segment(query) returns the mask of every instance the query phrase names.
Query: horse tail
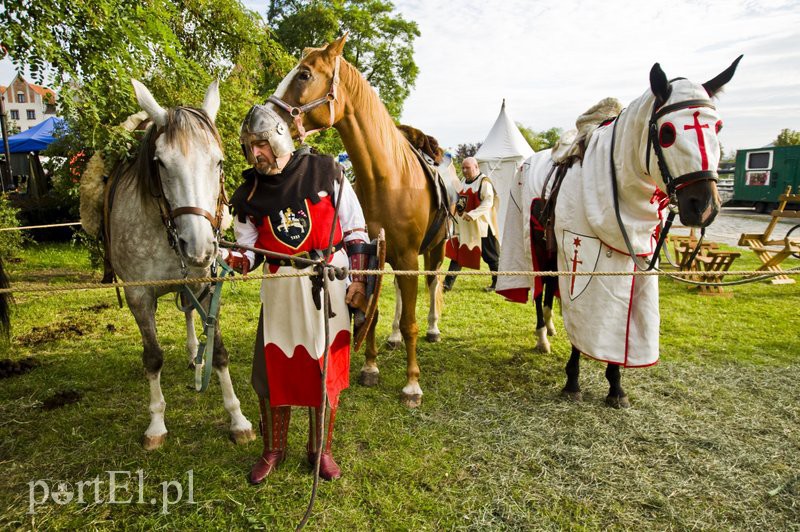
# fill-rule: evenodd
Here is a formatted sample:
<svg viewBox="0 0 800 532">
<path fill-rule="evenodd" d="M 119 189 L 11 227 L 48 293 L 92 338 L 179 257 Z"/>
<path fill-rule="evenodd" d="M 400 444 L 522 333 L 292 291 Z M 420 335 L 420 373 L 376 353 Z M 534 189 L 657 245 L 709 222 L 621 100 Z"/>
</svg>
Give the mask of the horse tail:
<svg viewBox="0 0 800 532">
<path fill-rule="evenodd" d="M 6 339 L 9 337 L 11 328 L 10 319 L 10 309 L 12 298 L 11 293 L 0 293 L 0 336 Z M 9 279 L 5 271 L 2 257 L 0 255 L 0 289 L 6 289 L 10 287 Z"/>
</svg>

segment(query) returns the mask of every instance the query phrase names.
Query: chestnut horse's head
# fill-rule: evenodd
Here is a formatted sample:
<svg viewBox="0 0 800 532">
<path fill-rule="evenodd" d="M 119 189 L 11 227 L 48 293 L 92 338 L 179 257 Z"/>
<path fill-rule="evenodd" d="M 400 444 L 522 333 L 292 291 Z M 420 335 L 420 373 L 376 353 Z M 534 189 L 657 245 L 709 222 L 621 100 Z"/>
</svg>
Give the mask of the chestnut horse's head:
<svg viewBox="0 0 800 532">
<path fill-rule="evenodd" d="M 293 136 L 303 139 L 308 134 L 331 127 L 340 120 L 343 114 L 346 95 L 339 90 L 339 81 L 341 64 L 344 60 L 342 54 L 347 35 L 345 35 L 322 48 L 306 48 L 301 60 L 283 79 L 268 101 L 280 111 L 291 125 Z"/>
<path fill-rule="evenodd" d="M 686 226 L 706 227 L 713 221 L 720 208 L 720 200 L 717 189 L 717 168 L 721 154 L 718 134 L 723 124 L 711 100 L 732 77 L 740 60 L 741 55 L 725 71 L 706 83 L 699 84 L 680 78 L 669 81 L 657 62 L 652 68 L 650 74 L 651 90 L 655 97 L 649 125 L 646 161 L 647 172 L 656 180 L 656 185 L 668 194 L 673 201 L 677 201 L 681 222 Z"/>
</svg>

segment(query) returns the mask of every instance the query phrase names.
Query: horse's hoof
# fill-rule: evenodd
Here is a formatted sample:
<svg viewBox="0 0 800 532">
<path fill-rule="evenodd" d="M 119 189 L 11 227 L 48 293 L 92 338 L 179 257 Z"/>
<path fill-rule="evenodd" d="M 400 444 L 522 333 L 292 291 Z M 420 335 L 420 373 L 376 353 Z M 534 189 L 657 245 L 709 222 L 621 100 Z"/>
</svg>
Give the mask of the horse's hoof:
<svg viewBox="0 0 800 532">
<path fill-rule="evenodd" d="M 582 391 L 569 391 L 564 388 L 561 392 L 561 397 L 565 399 L 569 400 L 573 402 L 581 402 L 583 398 L 582 397 Z"/>
<path fill-rule="evenodd" d="M 397 349 L 402 345 L 402 341 L 400 341 L 386 340 L 386 345 L 389 349 L 393 350 Z"/>
<path fill-rule="evenodd" d="M 237 445 L 242 445 L 247 443 L 256 439 L 256 434 L 251 428 L 246 430 L 232 431 L 230 435 L 232 441 Z"/>
<path fill-rule="evenodd" d="M 610 407 L 617 409 L 625 409 L 630 407 L 631 405 L 627 395 L 619 396 L 614 396 L 608 395 L 605 400 L 605 404 Z"/>
<path fill-rule="evenodd" d="M 164 444 L 167 434 L 166 433 L 156 436 L 151 436 L 145 435 L 143 441 L 143 448 L 147 451 L 151 451 L 160 448 Z"/>
<path fill-rule="evenodd" d="M 194 361 L 190 361 L 187 366 L 187 369 L 192 370 L 196 369 L 195 368 L 195 363 Z"/>
<path fill-rule="evenodd" d="M 422 394 L 408 394 L 403 392 L 401 395 L 401 400 L 404 406 L 408 408 L 417 408 L 421 405 L 422 401 Z"/>
<path fill-rule="evenodd" d="M 427 333 L 426 336 L 426 341 L 430 343 L 436 343 L 441 341 L 441 337 L 440 333 Z"/>
<path fill-rule="evenodd" d="M 547 328 L 547 335 L 550 336 L 554 336 L 556 335 L 556 331 L 555 327 L 549 326 Z"/>
<path fill-rule="evenodd" d="M 551 347 L 549 343 L 547 344 L 538 344 L 534 347 L 534 351 L 540 353 L 547 354 L 551 353 Z"/>
<path fill-rule="evenodd" d="M 367 387 L 372 387 L 376 386 L 379 382 L 379 372 L 369 372 L 362 370 L 359 375 L 358 381 L 360 385 Z"/>
</svg>

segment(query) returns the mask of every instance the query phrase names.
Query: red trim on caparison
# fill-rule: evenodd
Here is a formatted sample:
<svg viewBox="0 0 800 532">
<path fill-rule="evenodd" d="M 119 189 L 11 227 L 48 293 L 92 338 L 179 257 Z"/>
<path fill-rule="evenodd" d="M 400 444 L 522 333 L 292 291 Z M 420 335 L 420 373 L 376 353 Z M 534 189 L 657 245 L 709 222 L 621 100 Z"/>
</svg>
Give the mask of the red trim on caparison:
<svg viewBox="0 0 800 532">
<path fill-rule="evenodd" d="M 648 364 L 636 365 L 627 366 L 621 363 L 607 360 L 592 355 L 585 352 L 579 347 L 574 344 L 572 344 L 582 355 L 592 360 L 612 365 L 620 366 L 625 368 L 629 368 L 633 369 L 650 367 L 659 363 L 659 358 L 654 362 Z"/>
<path fill-rule="evenodd" d="M 633 298 L 635 286 L 636 277 L 631 275 L 631 287 L 628 306 L 628 310 L 626 324 L 625 342 L 624 365 L 626 367 L 628 367 L 629 342 L 630 338 L 630 327 L 632 307 Z M 634 274 L 637 270 L 636 262 L 634 263 Z"/>
<path fill-rule="evenodd" d="M 529 288 L 513 288 L 511 289 L 498 290 L 495 292 L 508 300 L 508 301 L 516 303 L 527 303 L 529 299 Z"/>
</svg>

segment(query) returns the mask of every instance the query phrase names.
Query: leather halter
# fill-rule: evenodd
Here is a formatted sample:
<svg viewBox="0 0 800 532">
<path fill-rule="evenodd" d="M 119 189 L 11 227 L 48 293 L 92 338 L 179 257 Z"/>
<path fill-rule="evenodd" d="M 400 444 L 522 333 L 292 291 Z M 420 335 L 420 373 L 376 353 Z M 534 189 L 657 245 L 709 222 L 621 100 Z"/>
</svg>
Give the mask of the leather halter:
<svg viewBox="0 0 800 532">
<path fill-rule="evenodd" d="M 266 101 L 276 105 L 288 113 L 293 119 L 299 135 L 299 139 L 301 143 L 310 135 L 327 129 L 333 126 L 335 119 L 335 103 L 337 100 L 337 91 L 340 80 L 340 64 L 341 56 L 337 55 L 335 59 L 334 71 L 329 90 L 326 95 L 301 106 L 292 106 L 273 93 Z M 330 117 L 330 121 L 328 126 L 315 129 L 310 131 L 306 131 L 302 123 L 303 115 L 325 103 L 329 103 Z"/>
<path fill-rule="evenodd" d="M 691 99 L 661 107 L 654 102 L 648 127 L 648 142 L 646 160 L 647 171 L 649 174 L 650 162 L 650 147 L 655 151 L 658 167 L 666 186 L 669 199 L 668 205 L 670 212 L 660 232 L 655 249 L 649 262 L 640 260 L 633 248 L 621 217 L 619 205 L 618 189 L 614 156 L 616 127 L 618 120 L 614 121 L 611 140 L 610 159 L 613 199 L 616 218 L 629 254 L 639 271 L 652 271 L 656 266 L 659 255 L 678 210 L 678 202 L 676 193 L 679 189 L 697 182 L 707 180 L 718 181 L 718 174 L 714 171 L 702 171 L 692 172 L 675 177 L 670 172 L 661 147 L 658 141 L 658 119 L 670 113 L 687 108 L 700 107 L 716 108 L 709 100 L 697 99 Z M 691 256 L 689 262 L 693 261 L 699 250 L 706 229 L 702 228 L 697 247 Z"/>
</svg>

